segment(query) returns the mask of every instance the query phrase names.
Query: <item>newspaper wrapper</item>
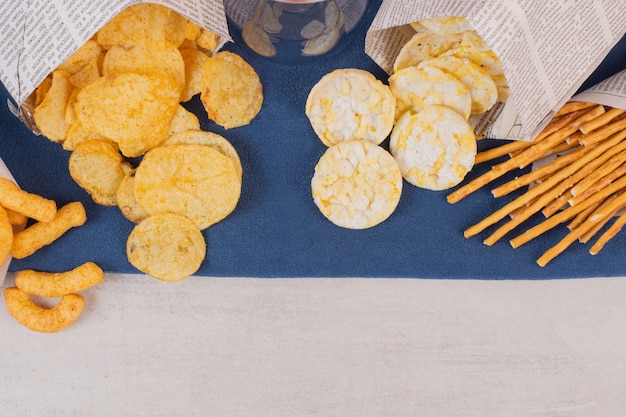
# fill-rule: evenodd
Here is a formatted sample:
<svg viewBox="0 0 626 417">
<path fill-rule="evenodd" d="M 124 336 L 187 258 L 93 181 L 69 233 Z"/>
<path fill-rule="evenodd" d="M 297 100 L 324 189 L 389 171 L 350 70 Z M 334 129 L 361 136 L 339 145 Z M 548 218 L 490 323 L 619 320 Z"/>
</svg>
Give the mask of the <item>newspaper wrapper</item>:
<svg viewBox="0 0 626 417">
<path fill-rule="evenodd" d="M 125 8 L 133 4 L 148 2 L 133 0 L 112 0 L 101 2 L 83 2 L 72 0 L 37 0 L 25 2 L 18 0 L 3 0 L 0 4 L 0 80 L 16 103 L 7 103 L 12 111 L 32 130 L 37 133 L 28 108 L 27 99 L 46 76 L 90 38 L 105 24 Z M 231 40 L 222 0 L 162 0 L 149 2 L 160 4 L 168 7 L 208 30 L 221 35 L 222 44 Z"/>
<path fill-rule="evenodd" d="M 436 16 L 463 16 L 499 57 L 510 89 L 510 96 L 506 103 L 498 103 L 488 113 L 473 116 L 470 121 L 477 134 L 496 139 L 532 140 L 549 121 L 553 115 L 577 90 L 598 66 L 626 32 L 626 2 L 622 0 L 601 0 L 590 2 L 560 2 L 529 0 L 460 1 L 444 0 L 418 0 L 408 1 L 384 0 L 368 31 L 365 44 L 366 52 L 382 69 L 391 74 L 393 70 L 393 63 L 401 48 L 416 33 L 409 23 Z"/>
</svg>

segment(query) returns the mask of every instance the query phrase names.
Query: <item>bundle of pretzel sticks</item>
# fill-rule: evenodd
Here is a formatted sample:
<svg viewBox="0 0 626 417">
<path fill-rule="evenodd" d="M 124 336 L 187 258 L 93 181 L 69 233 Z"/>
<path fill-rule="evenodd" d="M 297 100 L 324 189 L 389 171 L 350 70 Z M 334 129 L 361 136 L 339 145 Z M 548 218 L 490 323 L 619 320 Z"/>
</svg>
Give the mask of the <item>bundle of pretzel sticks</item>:
<svg viewBox="0 0 626 417">
<path fill-rule="evenodd" d="M 529 228 L 509 241 L 513 248 L 517 248 L 559 225 L 567 222 L 568 234 L 537 259 L 537 264 L 543 267 L 576 241 L 586 243 L 599 235 L 588 251 L 594 256 L 620 231 L 626 222 L 626 177 L 626 110 L 580 101 L 572 101 L 564 105 L 553 117 L 549 123 L 533 141 L 514 141 L 477 153 L 475 164 L 487 162 L 508 155 L 508 159 L 496 164 L 488 171 L 463 185 L 447 196 L 448 202 L 454 204 L 479 189 L 510 172 L 527 167 L 538 161 L 545 161 L 543 165 L 492 189 L 493 197 L 500 197 L 526 186 L 527 191 L 466 230 L 463 235 L 467 238 L 477 235 L 506 218 L 483 242 L 491 246 L 535 214 L 541 212 L 545 218 L 541 223 Z M 610 226 L 600 233 L 611 222 Z"/>
</svg>

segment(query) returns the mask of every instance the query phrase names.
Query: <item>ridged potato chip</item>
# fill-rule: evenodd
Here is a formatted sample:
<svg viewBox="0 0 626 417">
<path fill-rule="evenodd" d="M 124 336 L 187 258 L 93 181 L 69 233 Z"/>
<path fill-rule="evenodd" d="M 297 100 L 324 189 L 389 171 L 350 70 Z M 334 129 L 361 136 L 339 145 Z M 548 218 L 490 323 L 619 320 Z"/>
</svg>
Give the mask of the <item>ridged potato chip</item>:
<svg viewBox="0 0 626 417">
<path fill-rule="evenodd" d="M 117 204 L 124 217 L 134 223 L 138 223 L 148 217 L 148 213 L 138 204 L 135 195 L 135 170 L 131 170 L 126 173 L 117 190 L 116 196 Z"/>
<path fill-rule="evenodd" d="M 200 229 L 204 229 L 223 219 L 234 210 L 240 197 L 241 189 L 241 181 L 230 158 L 211 146 L 187 144 L 161 146 L 146 153 L 135 171 L 135 199 L 151 215 L 169 212 L 181 214 L 192 220 Z"/>
<path fill-rule="evenodd" d="M 247 125 L 258 113 L 262 107 L 263 99 L 262 85 L 258 76 L 252 67 L 239 56 L 230 52 L 222 51 L 209 58 L 203 69 L 202 88 L 200 98 L 210 120 L 227 129 Z"/>
<path fill-rule="evenodd" d="M 212 146 L 231 159 L 237 174 L 240 179 L 242 178 L 242 165 L 238 153 L 231 143 L 225 138 L 223 136 L 213 132 L 204 131 L 199 129 L 189 129 L 170 136 L 163 145 L 182 144 L 192 144 Z"/>
<path fill-rule="evenodd" d="M 52 79 L 51 84 L 40 104 L 33 109 L 33 118 L 36 125 L 43 135 L 52 141 L 57 142 L 62 142 L 65 138 L 67 132 L 68 126 L 65 119 L 65 110 L 69 99 L 74 87 L 69 80 L 71 75 L 68 71 L 62 70 L 55 70 L 52 74 Z"/>
<path fill-rule="evenodd" d="M 123 10 L 97 32 L 95 40 L 104 49 L 108 49 L 115 45 L 142 45 L 153 46 L 164 45 L 166 41 L 165 29 L 167 25 L 171 11 L 166 7 L 161 5 L 146 3 L 142 3 L 129 6 Z"/>
<path fill-rule="evenodd" d="M 442 105 L 457 111 L 463 118 L 468 119 L 471 113 L 471 96 L 466 86 L 454 76 L 434 67 L 408 67 L 395 72 L 389 79 L 389 85 L 393 94 L 397 97 L 396 117 L 400 118 L 406 111 L 419 111 L 430 105 Z"/>
<path fill-rule="evenodd" d="M 183 215 L 171 213 L 164 213 L 148 217 L 135 226 L 128 238 L 126 249 L 128 259 L 131 264 L 140 271 L 160 280 L 169 282 L 178 281 L 194 274 L 200 267 L 206 255 L 206 243 L 202 234 L 196 224 Z"/>
<path fill-rule="evenodd" d="M 466 120 L 455 111 L 443 106 L 431 105 L 414 114 L 406 112 L 395 125 L 390 137 L 390 151 L 398 163 L 404 179 L 415 186 L 432 190 L 442 190 L 450 188 L 461 182 L 473 166 L 477 148 L 476 139 L 471 127 Z"/>
<path fill-rule="evenodd" d="M 82 89 L 78 94 L 75 106 L 78 119 L 84 127 L 116 142 L 122 154 L 128 157 L 136 157 L 159 145 L 166 139 L 172 119 L 179 105 L 180 91 L 178 84 L 173 78 L 160 75 L 144 75 L 132 73 L 122 73 L 102 77 Z"/>
<path fill-rule="evenodd" d="M 117 190 L 126 173 L 130 169 L 130 165 L 124 161 L 116 145 L 108 141 L 94 140 L 89 140 L 79 144 L 72 152 L 69 158 L 69 171 L 72 178 L 80 187 L 87 191 L 96 203 L 106 206 L 117 206 Z"/>
<path fill-rule="evenodd" d="M 331 146 L 343 141 L 352 140 L 365 140 L 378 145 L 387 137 L 393 126 L 396 106 L 396 100 L 390 89 L 370 73 L 360 69 L 348 68 L 335 70 L 321 78 L 313 87 L 309 93 L 305 106 L 305 112 L 316 134 L 325 145 Z"/>
<path fill-rule="evenodd" d="M 362 140 L 351 140 L 341 142 L 328 148 L 317 163 L 311 183 L 312 194 L 314 202 L 324 216 L 338 226 L 350 229 L 363 229 L 372 227 L 384 221 L 395 211 L 400 199 L 402 188 L 402 176 L 396 160 L 385 149 L 370 142 Z"/>
<path fill-rule="evenodd" d="M 4 290 L 5 304 L 10 315 L 31 331 L 47 333 L 55 333 L 67 328 L 77 320 L 82 312 L 85 302 L 83 297 L 78 294 L 70 294 L 63 296 L 56 306 L 50 309 L 43 308 L 38 306 L 30 299 L 29 294 L 15 287 L 11 287 Z"/>
</svg>

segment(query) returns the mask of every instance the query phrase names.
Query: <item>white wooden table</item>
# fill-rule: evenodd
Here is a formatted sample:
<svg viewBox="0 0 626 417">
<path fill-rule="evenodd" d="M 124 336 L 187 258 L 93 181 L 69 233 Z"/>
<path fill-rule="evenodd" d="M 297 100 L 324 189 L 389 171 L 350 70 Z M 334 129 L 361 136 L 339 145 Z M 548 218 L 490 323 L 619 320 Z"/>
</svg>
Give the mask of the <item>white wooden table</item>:
<svg viewBox="0 0 626 417">
<path fill-rule="evenodd" d="M 108 275 L 103 285 L 85 291 L 86 308 L 76 325 L 58 334 L 36 334 L 25 329 L 0 308 L 0 416 L 218 416 L 291 417 L 314 416 L 442 416 L 557 417 L 621 416 L 626 408 L 626 278 L 545 281 L 498 281 L 374 279 L 254 279 L 194 277 L 169 285 L 141 275 Z M 11 285 L 11 274 L 4 285 Z"/>
</svg>

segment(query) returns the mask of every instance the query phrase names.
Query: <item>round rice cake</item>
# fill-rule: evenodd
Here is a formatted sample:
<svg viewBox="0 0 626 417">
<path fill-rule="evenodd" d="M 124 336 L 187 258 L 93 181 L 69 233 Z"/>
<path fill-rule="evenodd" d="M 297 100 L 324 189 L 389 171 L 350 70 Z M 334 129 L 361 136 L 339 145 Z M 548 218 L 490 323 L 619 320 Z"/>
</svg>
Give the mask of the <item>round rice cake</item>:
<svg viewBox="0 0 626 417">
<path fill-rule="evenodd" d="M 156 215 L 149 216 L 134 227 L 127 240 L 126 251 L 129 262 L 140 271 L 160 280 L 171 282 L 178 281 L 194 274 L 200 267 L 206 256 L 206 243 L 200 230 L 193 221 L 182 215 L 173 213 L 164 213 Z"/>
<path fill-rule="evenodd" d="M 466 86 L 457 78 L 435 67 L 408 67 L 395 72 L 389 79 L 389 85 L 392 92 L 397 97 L 396 114 L 398 119 L 407 111 L 419 111 L 430 105 L 441 105 L 456 111 L 464 118 L 468 119 L 471 113 L 471 95 Z"/>
<path fill-rule="evenodd" d="M 391 154 L 381 147 L 365 140 L 350 140 L 341 142 L 328 148 L 317 163 L 311 183 L 313 200 L 323 215 L 337 226 L 350 229 L 363 229 L 372 227 L 384 221 L 395 211 L 400 199 L 402 188 L 402 178 L 399 166 Z"/>
<path fill-rule="evenodd" d="M 471 127 L 466 120 L 456 112 L 444 106 L 431 105 L 416 113 L 407 112 L 400 118 L 390 136 L 390 151 L 398 163 L 403 176 L 406 181 L 418 187 L 433 190 L 442 190 L 450 188 L 460 183 L 473 166 L 477 149 L 476 139 Z"/>
<path fill-rule="evenodd" d="M 458 36 L 442 35 L 431 32 L 417 32 L 401 49 L 394 62 L 393 69 L 394 72 L 404 68 L 418 65 L 422 61 L 438 56 L 458 45 L 461 38 Z"/>
<path fill-rule="evenodd" d="M 309 93 L 306 103 L 305 112 L 316 134 L 326 146 L 331 146 L 347 140 L 365 140 L 377 145 L 381 143 L 390 133 L 395 119 L 395 109 L 396 99 L 389 88 L 370 73 L 360 69 L 349 68 L 335 70 L 321 78 L 313 87 Z"/>
<path fill-rule="evenodd" d="M 117 206 L 117 190 L 124 177 L 126 172 L 130 170 L 130 165 L 124 161 L 116 145 L 110 141 L 100 140 L 87 140 L 77 145 L 70 155 L 69 160 L 69 171 L 72 178 L 79 186 L 89 193 L 93 200 L 100 205 L 109 206 Z"/>
<path fill-rule="evenodd" d="M 417 67 L 435 67 L 454 76 L 462 82 L 467 88 L 470 94 L 471 100 L 471 114 L 481 114 L 489 110 L 497 102 L 498 94 L 498 89 L 495 82 L 485 70 L 467 58 L 463 58 L 451 55 L 445 55 L 431 58 L 420 63 Z"/>
<path fill-rule="evenodd" d="M 161 144 L 166 138 L 169 131 L 171 121 L 178 108 L 180 95 L 179 85 L 173 78 L 157 74 L 147 75 L 132 73 L 121 73 L 101 77 L 92 83 L 81 89 L 76 98 L 75 109 L 78 120 L 88 130 L 110 139 L 117 143 L 123 155 L 129 157 L 136 157 Z"/>
<path fill-rule="evenodd" d="M 261 109 L 263 101 L 262 85 L 258 76 L 254 69 L 240 56 L 228 51 L 221 51 L 210 57 L 203 66 L 200 98 L 210 120 L 227 129 L 248 125 Z"/>
<path fill-rule="evenodd" d="M 145 209 L 148 214 L 153 215 L 168 212 L 184 215 L 193 221 L 201 230 L 205 229 L 223 219 L 234 210 L 240 197 L 241 183 L 231 159 L 212 146 L 192 144 L 177 144 L 157 147 L 146 153 L 136 169 L 135 178 L 135 197 L 139 205 Z"/>
</svg>

